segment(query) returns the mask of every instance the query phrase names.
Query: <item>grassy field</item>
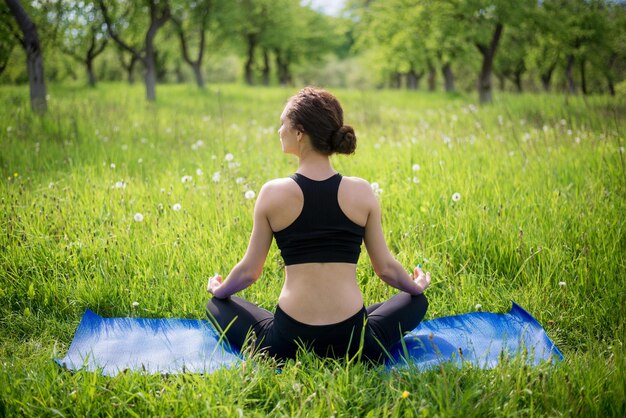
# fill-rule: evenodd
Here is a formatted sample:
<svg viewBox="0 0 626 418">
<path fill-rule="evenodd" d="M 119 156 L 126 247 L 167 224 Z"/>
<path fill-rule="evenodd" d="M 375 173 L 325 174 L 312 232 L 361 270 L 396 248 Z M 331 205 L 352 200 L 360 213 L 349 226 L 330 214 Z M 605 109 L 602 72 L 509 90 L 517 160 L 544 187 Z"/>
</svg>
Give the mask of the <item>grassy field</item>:
<svg viewBox="0 0 626 418">
<path fill-rule="evenodd" d="M 281 154 L 277 130 L 283 105 L 296 90 L 214 86 L 203 92 L 192 86 L 159 86 L 157 104 L 146 104 L 142 87 L 113 84 L 90 90 L 81 87 L 51 86 L 48 115 L 41 119 L 30 114 L 26 88 L 0 86 L 0 416 L 102 416 L 520 416 L 622 416 L 626 415 L 625 327 L 626 181 L 624 142 L 626 106 L 604 96 L 587 98 L 538 95 L 499 95 L 495 104 L 479 108 L 472 97 L 387 91 L 335 91 L 345 107 L 346 122 L 354 126 L 359 140 L 356 155 L 332 160 L 339 171 L 378 183 L 385 231 L 390 247 L 407 269 L 419 262 L 432 272 L 427 319 L 477 310 L 507 312 L 513 299 L 538 319 L 566 358 L 561 363 L 529 367 L 513 359 L 490 371 L 449 366 L 423 373 L 409 368 L 390 372 L 353 363 L 323 360 L 304 354 L 276 375 L 273 361 L 261 358 L 253 365 L 206 375 L 159 376 L 125 372 L 112 379 L 88 372 L 69 373 L 56 366 L 51 359 L 64 356 L 86 307 L 104 316 L 205 318 L 206 279 L 217 271 L 225 275 L 244 253 L 251 226 L 254 198 L 248 199 L 268 179 L 290 175 L 296 168 L 295 158 Z M 274 308 L 282 283 L 282 259 L 273 244 L 260 281 L 240 294 L 268 309 Z M 395 293 L 376 278 L 364 251 L 359 262 L 358 279 L 368 305 Z"/>
</svg>

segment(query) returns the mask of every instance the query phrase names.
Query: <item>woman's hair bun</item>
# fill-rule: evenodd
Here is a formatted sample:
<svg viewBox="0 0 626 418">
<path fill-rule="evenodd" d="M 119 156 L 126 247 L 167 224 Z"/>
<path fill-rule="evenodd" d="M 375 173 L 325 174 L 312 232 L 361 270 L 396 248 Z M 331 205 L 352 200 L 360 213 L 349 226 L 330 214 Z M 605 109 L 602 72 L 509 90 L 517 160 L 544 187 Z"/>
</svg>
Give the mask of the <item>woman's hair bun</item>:
<svg viewBox="0 0 626 418">
<path fill-rule="evenodd" d="M 344 125 L 337 130 L 331 138 L 332 152 L 344 154 L 351 154 L 355 152 L 356 146 L 356 136 L 354 131 L 352 127 L 348 125 Z"/>
</svg>

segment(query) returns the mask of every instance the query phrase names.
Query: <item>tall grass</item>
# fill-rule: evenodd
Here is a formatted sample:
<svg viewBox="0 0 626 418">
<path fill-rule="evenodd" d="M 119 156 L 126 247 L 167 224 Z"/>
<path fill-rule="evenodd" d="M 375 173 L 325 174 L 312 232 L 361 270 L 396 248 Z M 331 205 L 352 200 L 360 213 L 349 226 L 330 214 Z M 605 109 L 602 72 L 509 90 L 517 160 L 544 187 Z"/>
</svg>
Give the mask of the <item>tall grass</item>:
<svg viewBox="0 0 626 418">
<path fill-rule="evenodd" d="M 272 359 L 257 358 L 242 367 L 206 375 L 151 376 L 128 372 L 111 379 L 93 373 L 61 371 L 50 359 L 64 355 L 86 307 L 106 316 L 177 317 L 204 318 L 206 279 L 217 271 L 224 274 L 241 258 L 248 242 L 254 199 L 245 198 L 245 191 L 258 192 L 264 181 L 293 173 L 297 161 L 280 153 L 277 131 L 279 115 L 293 90 L 214 86 L 203 92 L 191 86 L 161 86 L 158 104 L 145 104 L 140 86 L 102 85 L 93 90 L 68 86 L 51 86 L 50 113 L 42 119 L 29 113 L 25 88 L 1 87 L 0 96 L 0 415 L 58 415 L 371 416 L 548 415 L 623 416 L 626 412 L 626 378 L 624 370 L 625 220 L 624 105 L 604 97 L 586 98 L 537 95 L 502 95 L 493 106 L 477 107 L 470 97 L 383 91 L 336 91 L 359 140 L 356 156 L 332 159 L 338 171 L 379 183 L 384 229 L 391 249 L 408 269 L 419 262 L 433 273 L 427 319 L 481 309 L 496 312 L 507 312 L 513 299 L 534 315 L 566 357 L 562 363 L 529 368 L 513 359 L 492 370 L 446 367 L 423 373 L 410 369 L 390 372 L 353 363 L 322 360 L 308 354 L 286 364 L 279 375 Z M 273 245 L 260 281 L 240 294 L 267 309 L 274 308 L 282 283 L 282 259 Z M 359 262 L 358 279 L 367 303 L 379 302 L 395 293 L 376 278 L 364 252 Z"/>
</svg>

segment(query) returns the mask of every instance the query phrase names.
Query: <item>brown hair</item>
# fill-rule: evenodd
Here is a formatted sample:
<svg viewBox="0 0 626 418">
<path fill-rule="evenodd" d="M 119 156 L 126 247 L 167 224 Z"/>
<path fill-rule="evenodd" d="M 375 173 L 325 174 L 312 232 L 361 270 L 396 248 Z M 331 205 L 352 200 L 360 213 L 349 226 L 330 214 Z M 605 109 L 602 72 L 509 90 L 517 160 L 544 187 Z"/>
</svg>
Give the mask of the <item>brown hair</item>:
<svg viewBox="0 0 626 418">
<path fill-rule="evenodd" d="M 295 129 L 301 130 L 309 136 L 313 147 L 319 152 L 325 155 L 330 155 L 334 153 L 353 154 L 356 148 L 356 136 L 352 127 L 343 123 L 343 109 L 335 96 L 325 90 L 312 87 L 306 87 L 290 99 L 287 116 Z"/>
</svg>

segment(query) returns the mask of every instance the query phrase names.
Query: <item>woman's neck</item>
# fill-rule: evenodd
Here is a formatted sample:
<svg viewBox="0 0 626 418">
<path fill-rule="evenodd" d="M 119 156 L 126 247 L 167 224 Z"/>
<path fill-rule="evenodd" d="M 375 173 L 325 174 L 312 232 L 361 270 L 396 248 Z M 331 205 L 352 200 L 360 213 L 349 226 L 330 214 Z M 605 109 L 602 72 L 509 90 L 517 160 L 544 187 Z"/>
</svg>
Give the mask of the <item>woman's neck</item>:
<svg viewBox="0 0 626 418">
<path fill-rule="evenodd" d="M 335 174 L 336 172 L 331 163 L 329 157 L 311 150 L 311 151 L 300 155 L 299 162 L 299 166 L 297 172 L 309 178 L 316 180 L 323 180 Z"/>
</svg>

